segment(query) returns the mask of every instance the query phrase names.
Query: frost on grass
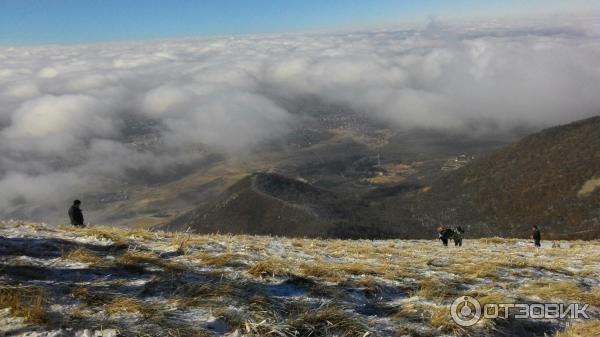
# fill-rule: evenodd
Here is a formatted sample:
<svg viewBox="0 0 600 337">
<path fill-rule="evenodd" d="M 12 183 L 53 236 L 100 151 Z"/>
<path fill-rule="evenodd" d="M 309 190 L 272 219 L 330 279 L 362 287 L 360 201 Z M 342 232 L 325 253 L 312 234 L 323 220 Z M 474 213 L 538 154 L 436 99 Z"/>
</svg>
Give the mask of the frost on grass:
<svg viewBox="0 0 600 337">
<path fill-rule="evenodd" d="M 0 335 L 45 336 L 121 335 L 126 336 L 512 336 L 590 336 L 597 331 L 600 306 L 600 242 L 560 242 L 560 247 L 536 249 L 524 240 L 494 238 L 465 241 L 463 248 L 445 247 L 435 241 L 415 240 L 346 241 L 341 240 L 293 239 L 253 236 L 199 235 L 128 230 L 108 227 L 82 228 L 3 221 L 0 225 Z M 460 327 L 450 317 L 450 304 L 457 296 L 473 296 L 483 303 L 515 303 L 585 302 L 590 304 L 591 321 L 484 319 L 471 328 Z"/>
</svg>

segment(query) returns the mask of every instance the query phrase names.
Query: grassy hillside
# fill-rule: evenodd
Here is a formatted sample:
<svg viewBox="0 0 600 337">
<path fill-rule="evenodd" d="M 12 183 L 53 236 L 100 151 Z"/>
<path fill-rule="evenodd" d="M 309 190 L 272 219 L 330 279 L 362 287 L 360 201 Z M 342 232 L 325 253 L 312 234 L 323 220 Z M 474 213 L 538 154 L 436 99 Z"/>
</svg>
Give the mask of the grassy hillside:
<svg viewBox="0 0 600 337">
<path fill-rule="evenodd" d="M 195 235 L 100 227 L 83 229 L 14 222 L 0 222 L 0 336 L 80 336 L 103 332 L 106 336 L 167 336 L 482 336 L 590 336 L 599 329 L 600 281 L 596 276 L 600 263 L 600 242 L 562 241 L 559 248 L 551 248 L 549 243 L 538 249 L 525 240 L 491 239 L 467 240 L 462 248 L 444 247 L 438 242 L 426 240 L 339 240 L 293 239 L 264 236 Z M 591 320 L 579 322 L 563 332 L 570 321 L 556 320 L 485 319 L 473 327 L 464 328 L 451 321 L 449 307 L 455 297 L 469 295 L 485 303 L 545 302 L 590 303 Z"/>
<path fill-rule="evenodd" d="M 532 224 L 536 224 L 542 227 L 547 237 L 594 238 L 600 237 L 600 116 L 562 126 L 551 128 L 529 136 L 520 141 L 499 150 L 437 180 L 428 191 L 420 196 L 419 203 L 426 206 L 419 210 L 424 214 L 433 214 L 443 221 L 467 225 L 472 234 L 517 236 L 528 231 Z"/>
</svg>

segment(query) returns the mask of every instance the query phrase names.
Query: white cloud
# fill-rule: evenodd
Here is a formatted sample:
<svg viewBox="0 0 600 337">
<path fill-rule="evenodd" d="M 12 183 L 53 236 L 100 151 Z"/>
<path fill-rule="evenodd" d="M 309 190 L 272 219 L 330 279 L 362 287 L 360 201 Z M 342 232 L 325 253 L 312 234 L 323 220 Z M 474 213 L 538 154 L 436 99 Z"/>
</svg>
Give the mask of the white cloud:
<svg viewBox="0 0 600 337">
<path fill-rule="evenodd" d="M 113 135 L 116 131 L 110 116 L 105 116 L 103 104 L 96 98 L 80 95 L 67 95 L 57 96 L 45 95 L 25 102 L 13 113 L 11 125 L 0 134 L 2 140 L 9 143 L 15 149 L 41 152 L 42 154 L 50 152 L 54 155 L 66 156 L 82 141 L 96 137 L 104 137 Z"/>
<path fill-rule="evenodd" d="M 50 67 L 46 67 L 42 69 L 39 72 L 38 76 L 41 78 L 53 78 L 57 76 L 59 72 L 58 71 L 57 69 Z"/>
<path fill-rule="evenodd" d="M 149 91 L 144 95 L 142 107 L 143 111 L 154 117 L 158 117 L 159 118 L 163 116 L 176 113 L 178 110 L 177 108 L 188 103 L 192 93 L 188 92 L 185 88 L 169 85 L 163 85 Z"/>
<path fill-rule="evenodd" d="M 128 171 L 152 168 L 156 173 L 197 160 L 206 153 L 197 149 L 212 149 L 235 155 L 257 147 L 263 142 L 285 135 L 296 118 L 279 104 L 279 99 L 311 94 L 323 100 L 341 104 L 398 128 L 431 128 L 456 132 L 507 131 L 519 126 L 543 127 L 598 114 L 600 104 L 600 43 L 594 22 L 566 20 L 473 24 L 462 26 L 445 26 L 442 21 L 422 30 L 260 36 L 216 39 L 104 44 L 99 45 L 6 48 L 0 50 L 0 194 L 0 215 L 13 207 L 12 193 L 30 203 L 52 203 L 43 192 L 37 193 L 34 184 L 58 191 L 68 200 L 72 195 L 87 192 L 96 187 L 99 179 L 127 179 Z"/>
<path fill-rule="evenodd" d="M 34 97 L 40 95 L 39 89 L 36 84 L 30 83 L 20 83 L 10 86 L 5 92 L 5 94 L 10 97 L 18 100 L 22 100 Z"/>
</svg>

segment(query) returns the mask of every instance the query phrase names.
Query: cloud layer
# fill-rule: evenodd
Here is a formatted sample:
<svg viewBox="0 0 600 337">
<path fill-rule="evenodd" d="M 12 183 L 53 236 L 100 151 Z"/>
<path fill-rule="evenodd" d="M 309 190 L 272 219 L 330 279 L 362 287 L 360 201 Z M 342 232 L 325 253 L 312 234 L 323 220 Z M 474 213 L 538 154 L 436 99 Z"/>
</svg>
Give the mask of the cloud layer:
<svg viewBox="0 0 600 337">
<path fill-rule="evenodd" d="M 295 121 L 295 115 L 277 102 L 304 95 L 314 95 L 327 102 L 338 103 L 387 123 L 393 128 L 427 128 L 457 132 L 507 131 L 520 126 L 541 127 L 570 121 L 600 113 L 600 46 L 597 29 L 587 20 L 571 20 L 558 26 L 547 22 L 498 23 L 446 26 L 434 22 L 424 29 L 414 30 L 268 36 L 67 46 L 0 48 L 0 216 L 24 207 L 51 209 L 78 194 L 89 192 L 108 182 L 126 181 L 131 172 L 147 171 L 155 174 L 200 160 L 211 150 L 235 156 L 255 148 L 264 142 L 285 135 Z"/>
</svg>

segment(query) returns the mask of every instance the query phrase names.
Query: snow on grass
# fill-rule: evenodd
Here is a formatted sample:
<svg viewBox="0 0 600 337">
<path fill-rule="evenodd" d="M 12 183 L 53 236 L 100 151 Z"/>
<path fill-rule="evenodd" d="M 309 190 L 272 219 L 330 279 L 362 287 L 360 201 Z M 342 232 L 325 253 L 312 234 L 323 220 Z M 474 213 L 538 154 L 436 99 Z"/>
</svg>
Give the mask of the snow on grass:
<svg viewBox="0 0 600 337">
<path fill-rule="evenodd" d="M 494 238 L 466 241 L 462 248 L 444 247 L 434 240 L 339 240 L 293 239 L 262 236 L 202 235 L 156 232 L 105 227 L 79 228 L 17 222 L 1 222 L 0 231 L 0 335 L 23 336 L 92 336 L 96 335 L 151 336 L 497 336 L 513 335 L 534 336 L 553 335 L 570 336 L 596 328 L 593 323 L 581 322 L 566 330 L 567 321 L 483 320 L 473 327 L 463 328 L 450 319 L 450 303 L 458 296 L 473 296 L 483 303 L 546 302 L 552 301 L 590 303 L 594 319 L 600 318 L 600 242 L 560 242 L 560 247 L 552 248 L 550 242 L 538 249 L 526 240 Z"/>
</svg>

